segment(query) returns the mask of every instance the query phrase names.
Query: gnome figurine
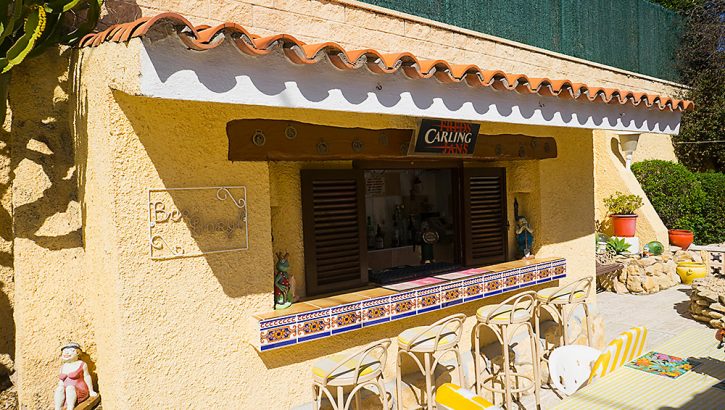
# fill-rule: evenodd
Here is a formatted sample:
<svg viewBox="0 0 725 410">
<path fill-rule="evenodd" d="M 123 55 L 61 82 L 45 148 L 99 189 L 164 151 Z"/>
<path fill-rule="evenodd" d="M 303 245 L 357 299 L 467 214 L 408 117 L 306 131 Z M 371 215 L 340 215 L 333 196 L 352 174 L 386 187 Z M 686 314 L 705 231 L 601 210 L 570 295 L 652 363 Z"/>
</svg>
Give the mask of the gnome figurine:
<svg viewBox="0 0 725 410">
<path fill-rule="evenodd" d="M 79 358 L 82 349 L 78 343 L 69 343 L 61 348 L 61 358 L 63 363 L 61 367 L 59 376 L 60 380 L 54 394 L 54 398 L 55 410 L 73 410 L 77 404 L 86 400 L 90 397 L 95 397 L 99 394 L 94 391 L 91 377 L 86 363 Z"/>
</svg>

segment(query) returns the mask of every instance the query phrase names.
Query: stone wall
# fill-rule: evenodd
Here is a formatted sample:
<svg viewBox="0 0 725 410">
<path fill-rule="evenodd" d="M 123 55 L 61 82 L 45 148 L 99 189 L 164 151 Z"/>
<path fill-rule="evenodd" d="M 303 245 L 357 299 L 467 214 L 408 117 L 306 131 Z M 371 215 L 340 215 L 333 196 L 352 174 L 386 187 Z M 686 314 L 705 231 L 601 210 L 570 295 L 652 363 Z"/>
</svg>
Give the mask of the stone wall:
<svg viewBox="0 0 725 410">
<path fill-rule="evenodd" d="M 622 294 L 628 293 L 637 294 L 648 294 L 655 293 L 681 283 L 680 278 L 676 272 L 677 261 L 683 257 L 665 251 L 662 255 L 641 258 L 637 256 L 616 256 L 613 262 L 623 265 L 619 270 L 599 276 L 597 280 L 599 285 L 606 290 Z"/>
<path fill-rule="evenodd" d="M 693 281 L 692 287 L 690 311 L 693 318 L 699 321 L 704 322 L 715 328 L 725 329 L 725 276 L 710 276 Z"/>
</svg>

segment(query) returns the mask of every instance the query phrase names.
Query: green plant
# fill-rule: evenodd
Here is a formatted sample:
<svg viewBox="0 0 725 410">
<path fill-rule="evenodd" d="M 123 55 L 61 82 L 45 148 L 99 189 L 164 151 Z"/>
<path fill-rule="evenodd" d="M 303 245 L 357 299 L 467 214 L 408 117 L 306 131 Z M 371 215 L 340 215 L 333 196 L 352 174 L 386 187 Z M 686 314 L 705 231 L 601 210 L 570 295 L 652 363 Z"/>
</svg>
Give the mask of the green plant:
<svg viewBox="0 0 725 410">
<path fill-rule="evenodd" d="M 693 230 L 695 237 L 695 243 L 700 244 L 720 243 L 725 242 L 725 184 L 725 174 L 716 172 L 698 173 L 691 172 L 683 164 L 659 160 L 649 160 L 633 164 L 632 170 L 660 218 L 668 228 Z"/>
<path fill-rule="evenodd" d="M 614 215 L 633 215 L 635 210 L 641 207 L 643 203 L 642 199 L 640 196 L 632 194 L 630 195 L 626 195 L 618 191 L 616 193 L 604 199 L 604 203 L 608 210 L 609 214 Z"/>
<path fill-rule="evenodd" d="M 12 68 L 22 63 L 25 59 L 39 54 L 49 47 L 58 44 L 72 44 L 94 29 L 100 16 L 103 0 L 53 0 L 49 1 L 29 0 L 0 0 L 0 120 L 4 120 L 9 80 L 8 75 Z"/>
<path fill-rule="evenodd" d="M 715 170 L 725 172 L 725 145 L 722 141 L 725 134 L 725 56 L 723 38 L 723 30 L 725 11 L 725 0 L 696 0 L 694 4 L 681 10 L 685 18 L 683 36 L 676 53 L 676 63 L 682 82 L 690 87 L 682 97 L 695 101 L 695 111 L 687 112 L 682 116 L 680 133 L 673 137 L 675 152 L 679 161 L 693 171 Z"/>
<path fill-rule="evenodd" d="M 631 244 L 627 243 L 624 238 L 611 237 L 607 242 L 607 248 L 613 251 L 617 254 L 622 254 L 627 252 L 631 245 Z"/>
</svg>

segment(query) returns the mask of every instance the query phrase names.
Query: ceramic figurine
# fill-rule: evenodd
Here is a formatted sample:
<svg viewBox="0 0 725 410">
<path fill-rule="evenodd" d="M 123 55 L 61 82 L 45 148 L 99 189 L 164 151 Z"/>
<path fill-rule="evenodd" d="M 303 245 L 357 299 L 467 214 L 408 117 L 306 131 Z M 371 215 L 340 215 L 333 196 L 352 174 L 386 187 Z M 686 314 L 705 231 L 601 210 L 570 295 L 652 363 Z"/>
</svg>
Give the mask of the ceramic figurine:
<svg viewBox="0 0 725 410">
<path fill-rule="evenodd" d="M 61 358 L 63 363 L 60 370 L 59 382 L 54 395 L 55 410 L 60 410 L 64 408 L 68 410 L 74 409 L 76 405 L 88 399 L 89 397 L 93 398 L 99 395 L 94 391 L 91 377 L 86 363 L 79 358 L 81 351 L 80 345 L 76 343 L 69 343 L 61 348 Z"/>
<path fill-rule="evenodd" d="M 293 298 L 291 285 L 288 271 L 289 269 L 289 264 L 288 259 L 289 253 L 282 254 L 282 252 L 276 253 L 277 261 L 275 268 L 275 283 L 274 290 L 275 310 L 278 310 L 288 308 L 292 303 Z"/>
<path fill-rule="evenodd" d="M 516 239 L 519 250 L 524 258 L 530 258 L 534 240 L 533 234 L 533 230 L 531 229 L 527 220 L 524 216 L 518 216 L 516 222 Z"/>
</svg>

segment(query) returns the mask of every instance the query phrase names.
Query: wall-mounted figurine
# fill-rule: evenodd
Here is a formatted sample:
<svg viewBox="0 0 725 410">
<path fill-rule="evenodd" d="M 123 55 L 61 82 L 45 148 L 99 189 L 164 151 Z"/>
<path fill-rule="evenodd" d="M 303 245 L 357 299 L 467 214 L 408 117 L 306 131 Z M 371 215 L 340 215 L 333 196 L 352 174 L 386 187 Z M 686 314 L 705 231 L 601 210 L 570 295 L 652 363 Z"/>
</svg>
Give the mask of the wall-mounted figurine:
<svg viewBox="0 0 725 410">
<path fill-rule="evenodd" d="M 275 267 L 274 292 L 275 310 L 278 310 L 287 308 L 292 304 L 293 298 L 293 291 L 288 271 L 289 270 L 288 253 L 276 252 L 277 260 Z"/>
<path fill-rule="evenodd" d="M 76 343 L 69 343 L 61 348 L 61 358 L 63 363 L 61 367 L 59 376 L 60 380 L 56 389 L 54 397 L 55 410 L 61 410 L 64 408 L 68 410 L 74 409 L 76 405 L 90 398 L 94 401 L 98 401 L 98 393 L 94 392 L 91 376 L 88 369 L 88 365 L 80 359 L 81 349 L 80 345 Z"/>
<path fill-rule="evenodd" d="M 514 211 L 516 223 L 515 233 L 517 246 L 519 251 L 519 255 L 526 259 L 532 258 L 531 252 L 532 252 L 534 240 L 533 231 L 525 217 L 518 214 L 518 202 L 515 198 L 514 205 Z"/>
</svg>

